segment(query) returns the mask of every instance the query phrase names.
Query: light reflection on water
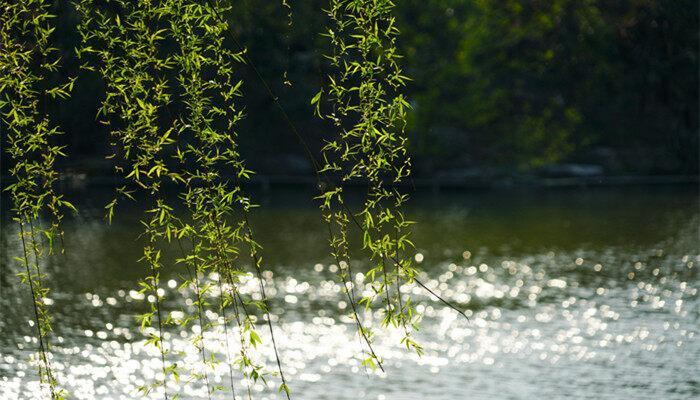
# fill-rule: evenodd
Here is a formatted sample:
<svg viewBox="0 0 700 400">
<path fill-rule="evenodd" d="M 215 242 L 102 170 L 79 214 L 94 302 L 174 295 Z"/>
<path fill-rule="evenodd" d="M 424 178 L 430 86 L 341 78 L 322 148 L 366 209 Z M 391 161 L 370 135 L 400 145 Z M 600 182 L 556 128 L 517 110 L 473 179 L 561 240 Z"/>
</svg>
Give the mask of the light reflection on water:
<svg viewBox="0 0 700 400">
<path fill-rule="evenodd" d="M 470 322 L 438 303 L 418 287 L 404 284 L 402 293 L 412 293 L 423 320 L 417 338 L 427 351 L 421 358 L 404 350 L 399 343 L 401 332 L 376 330 L 376 351 L 384 358 L 387 374 L 367 372 L 361 365 L 362 349 L 351 320 L 341 311 L 348 308 L 326 253 L 326 238 L 315 209 L 271 206 L 254 219 L 270 265 L 267 278 L 282 359 L 295 399 L 475 399 L 586 398 L 605 399 L 640 398 L 688 399 L 700 396 L 700 344 L 697 339 L 700 304 L 698 293 L 698 211 L 695 193 L 612 193 L 603 190 L 584 201 L 566 194 L 505 200 L 498 193 L 474 202 L 459 196 L 419 200 L 413 213 L 421 223 L 416 227 L 417 258 L 427 273 L 422 279 L 435 292 L 466 309 Z M 148 300 L 134 291 L 143 269 L 136 262 L 140 251 L 133 226 L 136 213 L 128 213 L 112 228 L 92 216 L 89 207 L 82 218 L 66 225 L 69 255 L 46 266 L 51 279 L 55 331 L 53 361 L 60 382 L 78 399 L 133 399 L 138 387 L 159 377 L 161 365 L 156 350 L 143 346 L 144 338 L 134 319 Z M 18 244 L 13 225 L 3 224 L 0 335 L 0 399 L 39 398 L 36 370 L 27 360 L 37 344 L 27 317 L 31 313 L 27 291 L 13 275 Z M 206 398 L 206 388 L 189 382 L 186 370 L 200 371 L 200 357 L 189 341 L 194 332 L 171 329 L 166 338 L 171 351 L 181 351 L 181 385 L 169 388 L 187 398 Z M 173 272 L 163 279 L 168 308 L 177 319 L 183 297 L 194 297 L 186 288 L 175 294 L 181 278 Z M 211 330 L 205 336 L 207 349 L 225 360 L 223 332 Z M 228 385 L 228 367 L 222 363 L 209 376 L 215 384 Z M 271 377 L 271 389 L 256 384 L 257 398 L 282 398 L 275 393 L 276 377 Z M 273 368 L 272 349 L 262 346 L 264 361 Z M 242 291 L 257 294 L 257 283 L 250 279 Z M 364 320 L 377 326 L 382 316 L 365 314 Z M 353 279 L 358 290 L 363 288 L 363 275 L 358 272 Z M 245 382 L 236 378 L 238 396 L 245 392 Z M 229 327 L 230 343 L 236 343 L 236 328 Z M 210 310 L 208 320 L 217 321 L 221 317 Z M 263 342 L 270 343 L 265 329 L 260 328 Z M 364 262 L 358 261 L 352 270 L 361 271 Z M 230 392 L 216 398 L 231 398 Z"/>
</svg>

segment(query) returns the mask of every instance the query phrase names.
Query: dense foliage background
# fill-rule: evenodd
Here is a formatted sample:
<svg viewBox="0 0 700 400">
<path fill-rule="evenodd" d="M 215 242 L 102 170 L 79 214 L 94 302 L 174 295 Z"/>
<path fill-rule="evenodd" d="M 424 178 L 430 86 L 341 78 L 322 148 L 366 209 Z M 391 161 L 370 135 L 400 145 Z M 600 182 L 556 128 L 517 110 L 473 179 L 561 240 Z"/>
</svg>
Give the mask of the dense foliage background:
<svg viewBox="0 0 700 400">
<path fill-rule="evenodd" d="M 608 174 L 698 173 L 698 2 L 693 0 L 544 0 L 401 0 L 395 8 L 402 33 L 399 42 L 406 74 L 412 78 L 407 90 L 414 109 L 410 115 L 410 144 L 417 176 L 479 176 L 544 171 L 559 163 L 597 164 Z M 327 127 L 314 118 L 310 100 L 320 87 L 326 64 L 322 56 L 327 50 L 320 35 L 327 23 L 322 12 L 326 1 L 310 0 L 293 2 L 292 23 L 278 1 L 242 0 L 228 15 L 237 36 L 311 144 L 319 145 Z M 59 1 L 54 9 L 60 21 L 55 37 L 63 57 L 63 76 L 79 76 L 71 99 L 52 103 L 52 110 L 65 133 L 64 139 L 69 146 L 68 168 L 93 173 L 111 174 L 111 167 L 104 157 L 110 153 L 107 132 L 94 118 L 105 91 L 98 76 L 79 71 L 73 51 L 79 40 L 75 29 L 79 18 L 69 2 Z M 239 130 L 242 152 L 251 168 L 263 174 L 312 174 L 310 164 L 250 68 L 239 71 L 246 82 L 243 88 L 247 116 Z"/>
</svg>

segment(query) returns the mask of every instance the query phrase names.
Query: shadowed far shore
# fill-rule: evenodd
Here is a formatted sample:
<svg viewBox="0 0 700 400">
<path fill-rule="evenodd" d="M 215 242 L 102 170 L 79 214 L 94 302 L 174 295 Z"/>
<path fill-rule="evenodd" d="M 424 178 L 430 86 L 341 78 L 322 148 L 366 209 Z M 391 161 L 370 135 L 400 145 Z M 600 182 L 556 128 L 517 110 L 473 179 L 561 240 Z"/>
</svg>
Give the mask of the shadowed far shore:
<svg viewBox="0 0 700 400">
<path fill-rule="evenodd" d="M 431 178 L 418 178 L 408 179 L 395 186 L 414 190 L 438 192 L 442 190 L 520 188 L 614 187 L 670 185 L 694 186 L 700 184 L 700 175 L 630 175 L 608 176 L 549 176 L 515 175 L 509 174 L 500 176 L 473 176 L 469 177 L 447 176 L 439 176 Z M 275 188 L 298 188 L 302 189 L 315 188 L 319 185 L 316 177 L 305 175 L 255 175 L 243 186 L 252 186 L 266 191 Z M 58 184 L 61 190 L 77 190 L 96 185 L 117 185 L 127 183 L 126 179 L 119 177 L 106 175 L 90 176 L 86 173 L 76 172 L 61 173 Z M 12 176 L 1 176 L 0 181 L 0 186 L 5 187 L 15 181 Z M 355 182 L 351 184 L 344 183 L 344 186 L 357 187 L 365 187 L 361 183 Z M 230 175 L 229 179 L 236 179 Z"/>
</svg>

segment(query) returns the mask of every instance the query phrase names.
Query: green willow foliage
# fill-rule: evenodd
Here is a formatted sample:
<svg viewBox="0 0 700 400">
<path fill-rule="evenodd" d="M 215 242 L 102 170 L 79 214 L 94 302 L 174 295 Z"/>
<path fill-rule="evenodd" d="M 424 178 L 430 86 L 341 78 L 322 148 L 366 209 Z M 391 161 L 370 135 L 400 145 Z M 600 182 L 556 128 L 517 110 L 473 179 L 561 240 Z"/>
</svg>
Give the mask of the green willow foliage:
<svg viewBox="0 0 700 400">
<path fill-rule="evenodd" d="M 348 225 L 353 221 L 363 232 L 363 244 L 375 266 L 365 273 L 372 288 L 371 295 L 362 296 L 357 302 L 369 310 L 379 307 L 383 312 L 382 326 L 401 327 L 404 331 L 403 344 L 421 355 L 422 349 L 411 337 L 418 318 L 408 297 L 404 302 L 401 285 L 413 283 L 417 272 L 409 257 L 401 255 L 414 246 L 409 239 L 411 222 L 404 217 L 401 207 L 408 198 L 395 187 L 410 174 L 410 159 L 407 155 L 405 128 L 408 103 L 400 92 L 407 79 L 398 64 L 400 58 L 395 44 L 398 33 L 392 11 L 394 4 L 388 0 L 332 0 L 327 13 L 332 23 L 325 35 L 332 45 L 332 54 L 327 55 L 332 67 L 327 86 L 312 99 L 317 114 L 331 122 L 337 135 L 323 147 L 324 165 L 320 172 L 339 176 L 341 183 L 327 188 L 321 198 L 324 217 L 329 226 L 331 248 L 340 268 L 340 274 L 346 288 L 358 329 L 370 349 L 364 364 L 374 367 L 377 362 L 381 368 L 381 361 L 371 347 L 371 330 L 360 323 L 355 304 L 347 240 Z M 342 183 L 367 182 L 369 187 L 363 209 L 355 216 L 344 203 Z M 323 94 L 331 107 L 327 110 L 321 107 Z"/>
<path fill-rule="evenodd" d="M 52 31 L 49 1 L 29 0 L 3 6 L 0 16 L 0 107 L 3 122 L 7 129 L 8 152 L 14 163 L 9 173 L 17 180 L 5 189 L 10 192 L 13 203 L 14 219 L 19 225 L 23 256 L 17 259 L 24 266 L 24 272 L 20 274 L 22 282 L 28 285 L 33 299 L 34 318 L 39 346 L 38 366 L 40 381 L 52 399 L 64 399 L 67 393 L 60 388 L 51 365 L 51 350 L 52 318 L 47 306 L 49 289 L 45 283 L 46 277 L 41 268 L 44 259 L 54 252 L 56 239 L 60 239 L 62 252 L 63 233 L 60 226 L 65 209 L 76 209 L 53 188 L 59 176 L 54 166 L 57 158 L 64 156 L 63 147 L 53 143 L 56 136 L 62 134 L 57 127 L 52 125 L 47 114 L 42 109 L 47 98 L 67 98 L 73 86 L 73 80 L 57 85 L 47 82 L 46 76 L 58 71 L 60 59 L 50 44 Z M 49 226 L 43 226 L 42 219 L 49 219 Z"/>
<path fill-rule="evenodd" d="M 77 0 L 81 46 L 75 50 L 83 70 L 98 74 L 105 83 L 105 95 L 97 118 L 110 129 L 116 169 L 128 182 L 105 208 L 110 223 L 120 200 L 145 198 L 149 206 L 142 218 L 144 247 L 141 259 L 148 273 L 139 283 L 140 291 L 148 300 L 148 310 L 139 317 L 142 331 L 159 354 L 163 375 L 139 389 L 145 394 L 161 391 L 164 399 L 177 398 L 180 377 L 205 384 L 209 400 L 225 387 L 211 383 L 208 375 L 222 362 L 229 367 L 231 396 L 235 399 L 234 365 L 247 383 L 247 397 L 252 399 L 251 384 L 279 373 L 279 391 L 290 397 L 277 349 L 263 275 L 262 247 L 256 240 L 248 215 L 255 206 L 241 187 L 254 172 L 246 168 L 238 148 L 237 125 L 244 115 L 236 100 L 242 95 L 237 69 L 248 62 L 262 80 L 222 16 L 230 9 L 218 2 L 190 0 Z M 401 93 L 406 80 L 398 64 L 393 3 L 387 0 L 332 0 L 327 13 L 332 23 L 326 35 L 333 47 L 328 85 L 312 99 L 317 115 L 331 122 L 336 135 L 322 147 L 322 166 L 309 154 L 321 177 L 321 208 L 328 227 L 330 245 L 359 333 L 368 348 L 364 366 L 383 369 L 381 360 L 372 347 L 372 330 L 359 319 L 359 307 L 383 313 L 382 326 L 400 328 L 404 333 L 401 343 L 421 355 L 423 349 L 411 337 L 419 318 L 402 286 L 415 283 L 431 291 L 415 278 L 418 273 L 407 254 L 413 245 L 409 239 L 411 224 L 401 210 L 408 197 L 396 187 L 409 176 L 411 165 L 406 149 L 406 113 L 409 106 Z M 47 85 L 45 76 L 57 70 L 58 59 L 49 45 L 51 15 L 44 1 L 34 0 L 6 7 L 0 19 L 0 85 L 3 122 L 9 127 L 9 151 L 17 165 L 11 170 L 18 182 L 8 187 L 14 201 L 24 252 L 25 280 L 32 292 L 40 351 L 39 375 L 56 400 L 64 397 L 50 366 L 49 339 L 52 321 L 44 300 L 48 292 L 40 268 L 41 259 L 53 250 L 55 237 L 61 237 L 62 209 L 75 209 L 54 191 L 56 158 L 63 155 L 61 146 L 50 144 L 59 132 L 40 109 L 41 97 L 65 98 L 73 87 L 73 80 L 58 86 Z M 347 235 L 352 223 L 362 231 L 364 247 L 374 266 L 366 273 L 372 294 L 355 295 Z M 175 326 L 197 332 L 189 338 L 202 359 L 199 363 L 184 363 L 168 342 L 168 329 Z M 178 291 L 189 300 L 178 313 L 168 309 L 160 273 L 170 267 L 184 279 Z M 363 210 L 354 214 L 343 200 L 343 185 L 356 182 L 369 183 Z M 256 327 L 267 323 L 278 371 L 268 372 L 256 352 L 261 340 Z M 308 152 L 308 147 L 268 85 L 263 84 Z M 245 295 L 241 287 L 251 279 L 258 283 L 258 294 Z M 211 340 L 218 340 L 227 353 L 221 361 L 211 349 Z M 175 187 L 180 195 L 174 200 L 165 194 L 165 186 Z M 42 228 L 38 220 L 45 214 L 53 220 L 48 228 Z M 172 263 L 165 255 L 173 247 L 180 253 Z M 212 338 L 212 331 L 221 329 L 226 335 Z M 291 7 L 283 0 L 291 26 Z M 248 257 L 253 271 L 243 269 Z M 320 107 L 323 96 L 330 108 Z M 238 339 L 238 345 L 229 343 L 230 336 Z"/>
<path fill-rule="evenodd" d="M 128 170 L 120 169 L 134 186 L 144 189 L 154 201 L 143 220 L 145 244 L 142 259 L 151 272 L 140 284 L 142 292 L 148 292 L 150 301 L 150 311 L 141 316 L 141 327 L 149 336 L 148 342 L 160 351 L 164 378 L 162 382 L 156 382 L 155 386 L 163 386 L 164 396 L 168 398 L 166 383 L 170 375 L 177 376 L 176 364 L 167 365 L 166 358 L 168 352 L 163 342 L 164 325 L 172 322 L 163 316 L 162 295 L 164 291 L 160 288 L 160 270 L 164 267 L 161 261 L 161 242 L 173 226 L 172 208 L 165 201 L 161 193 L 163 176 L 177 179 L 177 175 L 168 169 L 165 162 L 165 149 L 175 144 L 173 127 L 162 128 L 159 123 L 160 114 L 171 99 L 166 81 L 158 74 L 172 65 L 170 58 L 161 58 L 158 53 L 158 42 L 163 40 L 163 30 L 155 30 L 150 26 L 149 21 L 167 17 L 165 9 L 136 2 L 123 2 L 114 4 L 128 11 L 123 24 L 118 13 L 110 16 L 108 12 L 100 10 L 93 1 L 83 1 L 76 6 L 82 17 L 79 28 L 84 44 L 96 43 L 98 51 L 87 45 L 78 51 L 79 58 L 92 52 L 96 53 L 101 63 L 98 68 L 105 80 L 107 95 L 99 114 L 105 124 L 115 126 L 111 133 L 115 146 Z M 111 220 L 118 197 L 107 206 L 108 214 Z M 119 188 L 120 194 L 130 197 L 135 189 Z M 157 330 L 146 330 L 156 320 Z M 142 387 L 143 392 L 148 393 L 152 387 Z M 95 68 L 84 64 L 85 69 Z"/>
<path fill-rule="evenodd" d="M 241 82 L 234 79 L 235 66 L 243 62 L 242 54 L 225 49 L 224 34 L 229 27 L 220 16 L 227 8 L 220 5 L 183 0 L 167 0 L 156 2 L 109 1 L 100 3 L 84 0 L 77 5 L 83 19 L 79 28 L 83 41 L 77 56 L 91 59 L 83 68 L 98 71 L 105 80 L 108 92 L 99 115 L 111 126 L 117 153 L 127 169 L 120 169 L 132 184 L 118 191 L 127 198 L 140 189 L 153 199 L 153 206 L 142 221 L 147 239 L 142 260 L 148 265 L 150 273 L 139 285 L 152 301 L 150 311 L 141 316 L 142 327 L 150 336 L 148 342 L 160 350 L 164 379 L 141 389 L 146 393 L 160 386 L 168 399 L 167 382 L 172 378 L 179 381 L 178 363 L 172 361 L 165 342 L 164 327 L 175 324 L 185 327 L 195 321 L 199 323 L 199 333 L 191 340 L 202 356 L 202 367 L 190 373 L 193 379 L 203 379 L 209 395 L 224 388 L 210 386 L 207 372 L 219 362 L 206 347 L 206 331 L 217 325 L 203 319 L 215 296 L 218 302 L 215 308 L 223 317 L 219 322 L 226 333 L 227 364 L 230 368 L 232 394 L 235 398 L 232 365 L 237 365 L 248 382 L 263 379 L 268 374 L 251 354 L 261 341 L 256 329 L 255 309 L 262 313 L 270 331 L 281 381 L 280 390 L 289 393 L 277 352 L 262 274 L 261 247 L 255 240 L 247 215 L 254 206 L 240 187 L 253 173 L 245 167 L 237 150 L 235 126 L 242 116 L 234 101 L 240 95 Z M 187 277 L 181 288 L 191 288 L 194 293 L 194 318 L 172 318 L 163 311 L 164 291 L 160 286 L 161 255 L 171 242 L 176 242 L 182 256 L 175 262 L 183 267 Z M 240 290 L 241 282 L 250 274 L 241 268 L 241 254 L 249 255 L 259 284 L 260 300 L 245 299 Z M 162 191 L 166 179 L 180 187 L 180 204 L 167 203 Z M 240 344 L 239 356 L 233 358 L 228 341 L 228 323 L 236 323 Z M 174 209 L 181 204 L 188 210 L 189 219 L 178 217 Z M 118 197 L 106 207 L 111 220 Z M 222 175 L 222 171 L 231 172 L 233 176 Z"/>
</svg>

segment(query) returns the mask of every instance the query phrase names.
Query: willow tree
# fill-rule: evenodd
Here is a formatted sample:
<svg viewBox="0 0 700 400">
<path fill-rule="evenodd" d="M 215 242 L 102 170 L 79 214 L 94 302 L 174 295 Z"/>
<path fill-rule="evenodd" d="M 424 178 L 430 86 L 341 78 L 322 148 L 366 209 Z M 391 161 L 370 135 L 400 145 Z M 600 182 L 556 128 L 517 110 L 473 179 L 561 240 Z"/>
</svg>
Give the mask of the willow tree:
<svg viewBox="0 0 700 400">
<path fill-rule="evenodd" d="M 322 163 L 318 162 L 230 28 L 226 17 L 229 7 L 215 1 L 179 0 L 140 1 L 122 0 L 80 0 L 75 4 L 81 19 L 78 29 L 82 42 L 75 54 L 85 72 L 98 74 L 105 84 L 105 96 L 98 113 L 98 120 L 109 127 L 116 172 L 126 181 L 106 208 L 109 222 L 123 199 L 142 199 L 147 209 L 141 217 L 145 274 L 138 287 L 148 300 L 148 309 L 139 317 L 142 330 L 160 357 L 161 376 L 139 389 L 145 394 L 157 391 L 166 399 L 177 397 L 180 375 L 205 386 L 208 399 L 225 389 L 212 383 L 209 376 L 221 362 L 228 366 L 231 398 L 237 398 L 234 382 L 235 368 L 247 380 L 247 398 L 252 398 L 251 384 L 271 374 L 260 360 L 258 326 L 261 318 L 268 327 L 280 382 L 279 391 L 291 397 L 277 348 L 263 276 L 262 247 L 257 241 L 248 215 L 255 205 L 242 187 L 252 174 L 238 149 L 238 124 L 244 114 L 238 100 L 243 95 L 237 74 L 246 64 L 254 69 L 319 172 L 321 209 L 328 228 L 330 245 L 357 329 L 368 349 L 363 364 L 384 369 L 372 346 L 372 329 L 360 319 L 360 307 L 383 314 L 382 326 L 403 329 L 402 344 L 421 355 L 423 349 L 412 338 L 418 320 L 409 295 L 401 287 L 415 283 L 431 291 L 419 281 L 410 257 L 410 223 L 401 210 L 408 197 L 397 188 L 411 174 L 404 130 L 408 105 L 401 92 L 407 78 L 402 75 L 395 43 L 398 33 L 392 13 L 394 4 L 387 0 L 332 0 L 327 12 L 330 24 L 326 35 L 334 50 L 327 56 L 333 69 L 325 87 L 312 100 L 318 115 L 330 122 L 332 132 L 322 149 Z M 59 131 L 40 110 L 41 102 L 50 97 L 66 97 L 74 81 L 57 86 L 47 85 L 45 75 L 56 71 L 58 60 L 49 44 L 51 18 L 43 1 L 35 0 L 7 7 L 1 18 L 0 36 L 4 51 L 0 53 L 0 81 L 3 121 L 9 128 L 9 151 L 16 164 L 11 171 L 18 181 L 10 187 L 24 252 L 25 279 L 32 293 L 40 352 L 39 374 L 54 399 L 64 396 L 51 369 L 49 346 L 51 318 L 45 304 L 46 289 L 40 268 L 41 258 L 52 251 L 55 238 L 61 238 L 62 209 L 74 207 L 52 189 L 57 177 L 53 162 L 62 154 L 62 147 L 51 143 Z M 364 251 L 373 264 L 365 273 L 372 295 L 355 294 L 348 239 L 351 223 L 361 230 Z M 182 369 L 182 357 L 168 341 L 169 328 L 192 328 L 191 344 L 200 355 L 200 362 Z M 178 314 L 165 307 L 166 293 L 160 278 L 166 268 L 185 277 L 179 291 L 189 299 Z M 362 209 L 353 213 L 343 199 L 343 185 L 358 182 L 368 185 Z M 243 294 L 242 286 L 248 278 L 258 282 L 259 297 Z M 210 345 L 219 340 L 227 353 L 220 361 Z M 167 261 L 164 254 L 173 247 L 180 253 L 174 262 Z M 44 215 L 52 217 L 49 226 L 43 229 L 38 221 Z M 178 197 L 166 196 L 165 185 L 177 188 Z"/>
<path fill-rule="evenodd" d="M 164 294 L 160 282 L 163 250 L 174 241 L 182 254 L 177 263 L 183 266 L 188 277 L 183 286 L 192 288 L 195 295 L 194 315 L 201 328 L 192 341 L 202 356 L 202 368 L 192 375 L 203 380 L 210 398 L 215 389 L 208 380 L 207 370 L 218 362 L 212 353 L 207 356 L 205 334 L 213 326 L 202 318 L 211 301 L 207 294 L 213 287 L 218 289 L 216 310 L 221 314 L 231 378 L 231 394 L 235 397 L 232 365 L 236 364 L 248 380 L 264 379 L 266 373 L 250 354 L 260 342 L 251 305 L 263 313 L 269 327 L 281 381 L 280 389 L 290 396 L 277 351 L 262 275 L 261 247 L 256 241 L 248 217 L 249 210 L 254 206 L 240 186 L 251 174 L 238 153 L 235 128 L 242 114 L 235 101 L 240 95 L 241 82 L 234 79 L 235 68 L 243 61 L 240 52 L 231 51 L 223 44 L 228 25 L 220 16 L 228 9 L 218 4 L 188 0 L 167 0 L 160 2 L 136 2 L 117 0 L 97 3 L 90 0 L 82 0 L 79 5 L 82 21 L 80 27 L 83 44 L 77 55 L 87 59 L 84 69 L 98 71 L 106 83 L 107 94 L 99 115 L 110 126 L 117 157 L 122 163 L 117 169 L 132 185 L 118 189 L 120 195 L 130 197 L 135 192 L 146 192 L 152 203 L 143 220 L 146 241 L 142 259 L 148 267 L 148 274 L 139 285 L 153 300 L 150 311 L 141 316 L 142 327 L 150 336 L 147 343 L 155 346 L 161 354 L 163 380 L 142 388 L 145 393 L 161 386 L 164 397 L 168 399 L 167 380 L 179 377 L 178 367 L 164 341 L 166 325 L 177 324 L 184 328 L 194 320 L 189 317 L 177 320 L 167 316 L 162 307 Z M 246 300 L 240 292 L 241 279 L 247 275 L 239 256 L 249 254 L 263 301 Z M 236 323 L 240 344 L 239 355 L 234 359 L 230 353 L 228 323 Z M 180 196 L 173 205 L 162 193 L 165 180 L 179 186 Z M 189 213 L 179 217 L 173 210 L 182 205 Z M 107 205 L 110 218 L 118 202 L 117 198 Z"/>
<path fill-rule="evenodd" d="M 401 92 L 406 80 L 398 63 L 400 57 L 396 48 L 396 38 L 399 32 L 392 14 L 394 3 L 389 0 L 332 0 L 327 13 L 331 23 L 325 35 L 331 44 L 332 52 L 326 56 L 333 68 L 325 86 L 312 100 L 318 116 L 329 121 L 334 133 L 322 149 L 324 164 L 320 172 L 337 178 L 339 182 L 328 187 L 321 197 L 324 216 L 328 226 L 332 251 L 340 267 L 340 274 L 346 289 L 357 326 L 369 349 L 369 355 L 363 364 L 375 367 L 375 362 L 381 369 L 381 360 L 371 347 L 372 331 L 360 322 L 355 303 L 361 304 L 368 310 L 380 309 L 383 314 L 382 326 L 400 327 L 405 332 L 401 342 L 421 355 L 423 349 L 411 337 L 417 319 L 410 298 L 402 294 L 401 285 L 413 283 L 417 272 L 406 253 L 413 245 L 409 238 L 411 221 L 406 219 L 401 209 L 407 198 L 396 186 L 410 175 L 410 159 L 407 155 L 405 129 L 408 104 Z M 357 300 L 354 296 L 347 239 L 349 223 L 357 225 L 362 233 L 362 243 L 373 265 L 366 273 L 372 292 Z M 357 182 L 368 185 L 362 210 L 353 214 L 343 199 L 343 184 Z"/>
<path fill-rule="evenodd" d="M 14 164 L 9 171 L 15 182 L 4 188 L 11 193 L 14 220 L 19 227 L 19 236 L 22 248 L 22 256 L 16 259 L 23 264 L 23 271 L 20 276 L 31 292 L 33 311 L 33 324 L 36 328 L 36 336 L 38 343 L 38 367 L 40 383 L 51 399 L 63 399 L 67 392 L 60 388 L 51 362 L 52 318 L 49 309 L 48 288 L 42 266 L 46 257 L 52 254 L 57 246 L 63 252 L 63 233 L 60 226 L 64 210 L 75 208 L 56 191 L 55 186 L 58 176 L 55 165 L 57 159 L 65 155 L 63 146 L 56 144 L 56 137 L 61 134 L 59 128 L 53 124 L 44 109 L 47 101 L 58 98 L 67 98 L 73 86 L 73 79 L 57 85 L 49 81 L 48 76 L 58 71 L 60 58 L 51 44 L 51 35 L 54 29 L 49 1 L 29 0 L 4 5 L 0 18 L 0 109 L 2 113 L 2 121 L 7 130 L 7 151 Z"/>
</svg>

